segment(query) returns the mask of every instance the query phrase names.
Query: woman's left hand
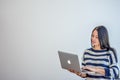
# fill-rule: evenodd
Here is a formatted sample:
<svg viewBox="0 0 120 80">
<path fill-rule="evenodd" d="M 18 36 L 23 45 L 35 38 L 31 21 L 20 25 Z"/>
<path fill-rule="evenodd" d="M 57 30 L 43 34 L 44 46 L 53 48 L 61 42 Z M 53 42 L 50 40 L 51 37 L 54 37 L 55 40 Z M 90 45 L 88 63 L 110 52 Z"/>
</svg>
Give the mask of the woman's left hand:
<svg viewBox="0 0 120 80">
<path fill-rule="evenodd" d="M 78 72 L 72 69 L 66 69 L 69 71 L 83 78 L 87 77 L 87 74 L 86 73 Z"/>
</svg>

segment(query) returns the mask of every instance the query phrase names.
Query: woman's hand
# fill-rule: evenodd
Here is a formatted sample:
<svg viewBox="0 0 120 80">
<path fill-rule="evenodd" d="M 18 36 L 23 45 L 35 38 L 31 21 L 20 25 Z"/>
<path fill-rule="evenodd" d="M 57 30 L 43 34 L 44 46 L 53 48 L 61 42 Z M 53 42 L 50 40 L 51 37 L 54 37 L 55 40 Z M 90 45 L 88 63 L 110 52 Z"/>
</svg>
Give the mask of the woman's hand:
<svg viewBox="0 0 120 80">
<path fill-rule="evenodd" d="M 87 70 L 92 72 L 96 72 L 97 68 L 95 67 L 86 66 L 82 67 L 83 70 Z"/>
<path fill-rule="evenodd" d="M 84 73 L 78 72 L 72 69 L 69 69 L 67 70 L 83 78 L 87 77 L 88 76 Z"/>
<path fill-rule="evenodd" d="M 98 73 L 102 75 L 105 75 L 105 70 L 103 68 L 95 67 L 86 66 L 81 69 L 87 70 L 93 72 Z"/>
</svg>

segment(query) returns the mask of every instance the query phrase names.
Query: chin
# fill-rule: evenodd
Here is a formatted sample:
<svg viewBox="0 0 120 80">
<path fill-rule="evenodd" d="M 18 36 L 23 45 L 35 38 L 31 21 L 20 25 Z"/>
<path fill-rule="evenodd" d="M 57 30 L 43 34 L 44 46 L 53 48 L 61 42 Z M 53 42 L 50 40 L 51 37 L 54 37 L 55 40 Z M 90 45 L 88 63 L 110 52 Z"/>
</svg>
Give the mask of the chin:
<svg viewBox="0 0 120 80">
<path fill-rule="evenodd" d="M 92 44 L 92 46 L 95 46 L 95 44 Z"/>
</svg>

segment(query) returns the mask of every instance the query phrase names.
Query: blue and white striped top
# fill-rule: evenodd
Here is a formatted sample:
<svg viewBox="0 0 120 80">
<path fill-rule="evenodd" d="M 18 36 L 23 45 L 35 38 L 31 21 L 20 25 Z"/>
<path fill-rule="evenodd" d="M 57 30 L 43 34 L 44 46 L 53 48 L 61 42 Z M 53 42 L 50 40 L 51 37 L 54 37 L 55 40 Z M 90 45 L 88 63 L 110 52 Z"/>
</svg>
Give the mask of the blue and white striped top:
<svg viewBox="0 0 120 80">
<path fill-rule="evenodd" d="M 104 50 L 95 50 L 91 48 L 86 50 L 85 51 L 83 55 L 83 59 L 82 66 L 88 66 L 97 67 L 104 68 L 105 72 L 105 75 L 101 75 L 97 73 L 92 74 L 88 74 L 87 79 L 88 80 L 109 80 L 114 78 L 115 79 L 118 77 L 119 73 L 119 69 L 117 65 L 118 61 L 117 59 L 117 55 L 114 53 L 112 52 L 114 51 L 108 50 L 110 51 Z"/>
</svg>

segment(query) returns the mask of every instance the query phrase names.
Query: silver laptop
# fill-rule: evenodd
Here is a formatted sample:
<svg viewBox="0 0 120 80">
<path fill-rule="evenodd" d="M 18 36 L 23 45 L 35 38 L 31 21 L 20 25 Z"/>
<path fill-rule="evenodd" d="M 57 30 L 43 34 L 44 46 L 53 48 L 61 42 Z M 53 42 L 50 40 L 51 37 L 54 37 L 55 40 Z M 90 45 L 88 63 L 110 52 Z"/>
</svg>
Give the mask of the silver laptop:
<svg viewBox="0 0 120 80">
<path fill-rule="evenodd" d="M 58 51 L 58 54 L 60 59 L 61 67 L 64 69 L 72 69 L 78 72 L 89 73 L 93 73 L 93 72 L 85 70 L 83 70 L 80 68 L 78 55 L 66 52 L 60 51 Z"/>
<path fill-rule="evenodd" d="M 81 72 L 80 68 L 78 56 L 75 54 L 65 52 L 61 51 L 58 51 L 59 56 L 60 60 L 61 66 L 63 69 L 72 69 L 79 72 L 80 70 Z"/>
</svg>

